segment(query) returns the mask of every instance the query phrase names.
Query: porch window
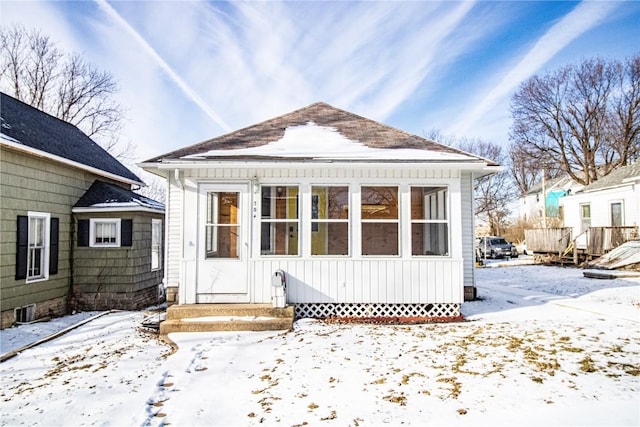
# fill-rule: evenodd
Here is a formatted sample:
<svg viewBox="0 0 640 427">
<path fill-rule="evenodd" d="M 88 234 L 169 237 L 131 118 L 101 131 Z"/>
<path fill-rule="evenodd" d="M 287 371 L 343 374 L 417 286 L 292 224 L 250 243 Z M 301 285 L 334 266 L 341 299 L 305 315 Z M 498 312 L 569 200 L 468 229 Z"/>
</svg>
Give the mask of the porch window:
<svg viewBox="0 0 640 427">
<path fill-rule="evenodd" d="M 361 237 L 362 255 L 399 255 L 399 242 L 398 187 L 394 186 L 363 186 L 361 189 Z"/>
<path fill-rule="evenodd" d="M 106 218 L 102 219 L 90 219 L 90 246 L 95 247 L 120 247 L 120 237 L 121 233 L 120 229 L 121 221 L 119 218 L 114 219 L 110 218 Z"/>
<path fill-rule="evenodd" d="M 47 267 L 49 245 L 47 240 L 50 217 L 48 213 L 41 213 L 29 212 L 28 217 L 29 221 L 28 230 L 27 272 L 26 277 L 26 282 L 47 279 L 48 277 L 48 265 Z"/>
<path fill-rule="evenodd" d="M 298 204 L 299 190 L 297 186 L 262 186 L 261 191 L 261 255 L 299 255 L 299 241 L 298 237 L 299 229 L 299 208 Z"/>
<path fill-rule="evenodd" d="M 162 243 L 162 220 L 158 219 L 152 219 L 151 240 L 151 269 L 152 271 L 160 269 L 161 265 Z"/>
<path fill-rule="evenodd" d="M 349 186 L 313 186 L 311 198 L 311 255 L 349 255 Z"/>
<path fill-rule="evenodd" d="M 239 258 L 238 246 L 239 224 L 238 211 L 239 193 L 235 192 L 208 192 L 206 204 L 205 243 L 205 259 L 220 258 Z"/>
<path fill-rule="evenodd" d="M 448 219 L 447 209 L 448 203 L 448 192 L 446 187 L 411 187 L 411 223 L 412 245 L 412 256 L 418 256 L 423 255 L 446 256 L 449 254 L 449 242 Z"/>
</svg>

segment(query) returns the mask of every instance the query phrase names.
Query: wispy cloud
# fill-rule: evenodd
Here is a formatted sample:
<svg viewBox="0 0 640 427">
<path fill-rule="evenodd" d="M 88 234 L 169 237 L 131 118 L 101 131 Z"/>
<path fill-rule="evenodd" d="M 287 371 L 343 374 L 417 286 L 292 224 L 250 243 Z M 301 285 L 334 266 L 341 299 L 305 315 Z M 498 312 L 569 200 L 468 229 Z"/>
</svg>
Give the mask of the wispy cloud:
<svg viewBox="0 0 640 427">
<path fill-rule="evenodd" d="M 515 66 L 509 70 L 499 82 L 471 110 L 466 112 L 456 123 L 461 124 L 448 130 L 447 133 L 465 134 L 477 124 L 496 104 L 512 94 L 517 86 L 535 73 L 546 63 L 578 37 L 595 27 L 620 6 L 620 2 L 583 1 L 547 31 Z"/>
<path fill-rule="evenodd" d="M 134 41 L 140 45 L 143 49 L 171 79 L 180 89 L 183 93 L 193 101 L 200 109 L 225 130 L 230 131 L 232 128 L 213 110 L 205 102 L 173 69 L 139 33 L 123 19 L 117 11 L 110 6 L 106 0 L 95 0 L 101 9 L 132 37 Z"/>
</svg>

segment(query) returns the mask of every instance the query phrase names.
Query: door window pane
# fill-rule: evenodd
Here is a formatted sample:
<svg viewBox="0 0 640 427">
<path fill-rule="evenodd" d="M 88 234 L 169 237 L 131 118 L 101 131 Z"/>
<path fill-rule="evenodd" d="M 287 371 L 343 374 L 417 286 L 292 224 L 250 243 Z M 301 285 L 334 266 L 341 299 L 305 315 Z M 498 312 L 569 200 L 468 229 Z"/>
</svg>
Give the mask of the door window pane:
<svg viewBox="0 0 640 427">
<path fill-rule="evenodd" d="M 207 192 L 207 198 L 205 232 L 205 259 L 218 258 L 239 258 L 238 238 L 240 230 L 239 227 L 239 193 L 235 192 Z"/>
<path fill-rule="evenodd" d="M 398 188 L 387 186 L 365 186 L 361 188 L 361 205 L 362 255 L 399 255 L 399 245 L 398 240 L 399 236 L 398 207 Z"/>
<path fill-rule="evenodd" d="M 262 186 L 261 191 L 261 255 L 298 255 L 299 251 L 298 235 L 299 229 L 298 197 L 299 193 L 297 186 Z"/>
</svg>

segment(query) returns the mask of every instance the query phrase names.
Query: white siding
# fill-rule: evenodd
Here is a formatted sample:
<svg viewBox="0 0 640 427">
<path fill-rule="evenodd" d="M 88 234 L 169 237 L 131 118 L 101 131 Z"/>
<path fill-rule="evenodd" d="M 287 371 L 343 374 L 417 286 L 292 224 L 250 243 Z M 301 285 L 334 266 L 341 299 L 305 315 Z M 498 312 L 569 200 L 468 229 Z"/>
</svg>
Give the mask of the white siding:
<svg viewBox="0 0 640 427">
<path fill-rule="evenodd" d="M 271 299 L 271 276 L 279 269 L 286 273 L 287 281 L 287 302 L 292 303 L 329 303 L 333 302 L 350 303 L 462 303 L 463 299 L 462 279 L 463 273 L 463 261 L 450 259 L 410 260 L 395 259 L 383 260 L 346 259 L 337 260 L 263 259 L 253 261 L 251 274 L 254 287 L 252 302 L 259 303 L 269 303 Z"/>
<path fill-rule="evenodd" d="M 461 181 L 462 206 L 461 213 L 461 222 L 463 230 L 475 230 L 474 222 L 473 183 L 473 178 L 471 173 L 466 172 L 462 174 Z M 474 233 L 463 232 L 462 237 L 462 254 L 464 262 L 464 286 L 475 286 L 475 250 Z"/>
<path fill-rule="evenodd" d="M 359 198 L 358 186 L 372 183 L 394 185 L 407 189 L 413 185 L 443 185 L 449 187 L 450 215 L 450 244 L 448 257 L 411 257 L 405 246 L 400 257 L 372 257 L 318 258 L 310 256 L 304 246 L 299 257 L 260 257 L 259 252 L 259 237 L 255 232 L 260 228 L 252 221 L 252 249 L 247 267 L 251 302 L 266 303 L 271 302 L 271 277 L 276 270 L 283 269 L 289 278 L 288 301 L 292 303 L 301 302 L 463 303 L 463 285 L 473 278 L 473 233 L 472 222 L 469 217 L 472 187 L 470 173 L 465 173 L 462 180 L 460 171 L 441 168 L 429 169 L 387 166 L 378 167 L 350 165 L 350 167 L 304 168 L 206 168 L 183 170 L 178 181 L 173 173 L 169 179 L 167 236 L 167 286 L 180 286 L 179 303 L 195 302 L 195 294 L 197 227 L 197 188 L 200 183 L 227 183 L 252 181 L 256 176 L 261 184 L 283 183 L 304 186 L 315 184 L 349 184 Z M 359 236 L 352 236 L 352 253 L 359 253 Z M 410 231 L 401 227 L 404 240 Z M 353 223 L 359 220 L 355 216 L 358 210 L 354 209 Z M 400 224 L 407 225 L 404 218 Z M 407 198 L 400 203 L 409 203 Z"/>
<path fill-rule="evenodd" d="M 178 287 L 180 283 L 180 276 L 182 259 L 183 233 L 182 225 L 183 221 L 182 217 L 183 209 L 183 193 L 180 182 L 176 180 L 174 176 L 170 175 L 168 181 L 166 233 L 166 266 L 165 279 L 168 287 Z"/>
</svg>

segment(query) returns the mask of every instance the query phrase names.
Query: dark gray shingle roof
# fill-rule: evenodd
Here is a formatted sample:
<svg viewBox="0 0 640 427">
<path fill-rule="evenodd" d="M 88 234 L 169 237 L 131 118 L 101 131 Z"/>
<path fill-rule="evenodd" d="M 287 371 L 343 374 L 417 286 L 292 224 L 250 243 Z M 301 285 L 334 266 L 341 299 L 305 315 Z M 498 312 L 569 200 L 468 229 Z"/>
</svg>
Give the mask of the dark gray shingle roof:
<svg viewBox="0 0 640 427">
<path fill-rule="evenodd" d="M 583 188 L 581 192 L 589 192 L 618 186 L 624 183 L 625 180 L 631 178 L 636 178 L 640 177 L 640 161 L 633 164 L 619 167 L 607 175 L 599 178 L 598 180 Z"/>
<path fill-rule="evenodd" d="M 280 140 L 284 135 L 287 128 L 305 125 L 311 121 L 318 126 L 334 128 L 338 132 L 353 141 L 358 141 L 368 147 L 375 148 L 407 148 L 454 154 L 463 154 L 480 160 L 477 156 L 435 142 L 334 107 L 325 103 L 318 102 L 284 115 L 187 147 L 147 160 L 145 163 L 161 162 L 163 160 L 174 160 L 189 156 L 199 155 L 214 150 L 231 150 L 258 147 Z M 498 164 L 489 161 L 490 167 Z"/>
<path fill-rule="evenodd" d="M 101 181 L 96 180 L 77 202 L 73 208 L 119 208 L 128 209 L 145 208 L 157 210 L 165 210 L 164 204 L 128 190 L 119 186 Z"/>
<path fill-rule="evenodd" d="M 59 119 L 3 93 L 0 93 L 0 111 L 1 123 L 0 132 L 6 140 L 100 170 L 142 184 L 142 180 L 75 126 Z"/>
</svg>

